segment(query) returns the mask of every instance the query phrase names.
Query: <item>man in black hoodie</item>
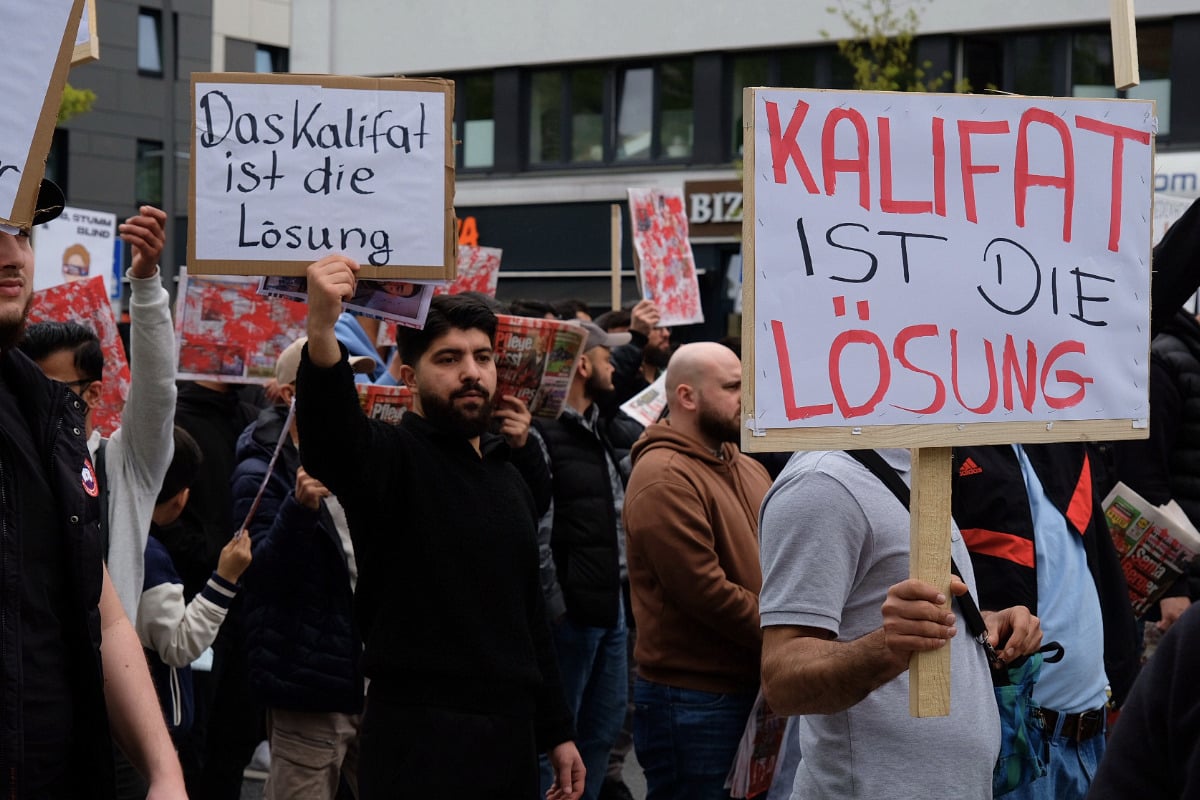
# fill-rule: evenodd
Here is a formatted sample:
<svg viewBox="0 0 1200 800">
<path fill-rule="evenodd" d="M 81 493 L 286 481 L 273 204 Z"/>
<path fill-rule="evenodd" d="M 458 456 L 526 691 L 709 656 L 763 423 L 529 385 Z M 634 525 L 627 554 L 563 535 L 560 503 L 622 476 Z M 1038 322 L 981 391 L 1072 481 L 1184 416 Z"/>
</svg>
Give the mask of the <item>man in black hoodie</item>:
<svg viewBox="0 0 1200 800">
<path fill-rule="evenodd" d="M 296 383 L 303 467 L 338 498 L 346 512 L 360 573 L 355 598 L 356 619 L 365 639 L 364 671 L 370 682 L 362 730 L 359 787 L 362 800 L 398 795 L 529 799 L 538 791 L 537 752 L 548 753 L 555 777 L 549 800 L 575 800 L 583 790 L 583 768 L 562 689 L 539 582 L 536 526 L 550 498 L 543 489 L 536 500 L 529 488 L 547 484 L 538 446 L 528 438 L 530 413 L 516 397 L 497 398 L 493 342 L 496 316 L 478 300 L 450 295 L 433 299 L 424 330 L 401 332 L 401 378 L 414 392 L 414 407 L 396 426 L 367 419 L 359 407 L 352 372 L 333 330 L 343 301 L 354 295 L 358 265 L 344 256 L 329 256 L 308 267 L 308 339 Z M 487 433 L 495 420 L 501 436 Z"/>
</svg>

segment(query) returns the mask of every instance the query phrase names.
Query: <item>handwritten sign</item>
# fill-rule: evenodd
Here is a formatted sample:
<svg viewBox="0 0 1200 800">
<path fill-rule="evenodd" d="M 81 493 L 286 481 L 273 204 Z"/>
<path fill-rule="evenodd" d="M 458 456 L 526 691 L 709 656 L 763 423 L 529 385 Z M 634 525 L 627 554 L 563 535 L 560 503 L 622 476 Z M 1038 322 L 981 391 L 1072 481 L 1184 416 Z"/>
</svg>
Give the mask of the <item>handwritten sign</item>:
<svg viewBox="0 0 1200 800">
<path fill-rule="evenodd" d="M 0 223 L 27 229 L 32 222 L 38 188 L 42 178 L 73 49 L 76 30 L 85 0 L 47 0 L 34 3 L 27 0 L 0 0 L 0 50 L 5 64 L 0 71 L 0 97 L 4 98 L 4 110 L 0 117 Z"/>
<path fill-rule="evenodd" d="M 65 207 L 60 217 L 33 228 L 33 242 L 35 258 L 34 289 L 38 290 L 68 282 L 83 280 L 93 276 L 102 276 L 109 298 L 115 300 L 120 297 L 120 280 L 116 258 L 116 215 L 111 213 L 70 207 Z"/>
<path fill-rule="evenodd" d="M 704 320 L 695 265 L 690 243 L 682 192 L 632 188 L 628 190 L 635 259 L 642 295 L 659 306 L 661 326 L 672 326 L 698 323 Z"/>
<path fill-rule="evenodd" d="M 360 277 L 448 280 L 454 277 L 453 154 L 449 133 L 453 112 L 452 84 L 442 80 L 371 79 L 324 76 L 199 73 L 192 77 L 193 130 L 188 264 L 194 274 L 301 275 L 309 263 L 331 253 L 344 253 L 362 264 Z"/>
<path fill-rule="evenodd" d="M 1147 404 L 1152 170 L 1154 111 L 1151 102 L 753 89 L 745 94 L 754 145 L 746 163 L 745 276 L 748 311 L 743 333 L 754 355 L 747 371 L 748 448 L 914 446 L 1099 438 L 1144 438 Z"/>
<path fill-rule="evenodd" d="M 121 424 L 121 418 L 130 385 L 131 375 L 125 351 L 105 284 L 100 276 L 95 275 L 88 279 L 61 284 L 34 293 L 28 320 L 29 324 L 44 322 L 76 322 L 93 330 L 99 339 L 104 358 L 104 367 L 102 389 L 99 400 L 93 411 L 93 424 L 105 436 L 111 435 Z"/>
<path fill-rule="evenodd" d="M 185 380 L 207 380 L 238 383 L 265 383 L 274 378 L 277 357 L 288 345 L 305 334 L 307 305 L 258 294 L 259 279 L 239 276 L 215 277 L 190 276 L 185 268 L 181 273 L 177 298 L 176 319 L 176 336 L 178 348 L 178 378 Z"/>
</svg>

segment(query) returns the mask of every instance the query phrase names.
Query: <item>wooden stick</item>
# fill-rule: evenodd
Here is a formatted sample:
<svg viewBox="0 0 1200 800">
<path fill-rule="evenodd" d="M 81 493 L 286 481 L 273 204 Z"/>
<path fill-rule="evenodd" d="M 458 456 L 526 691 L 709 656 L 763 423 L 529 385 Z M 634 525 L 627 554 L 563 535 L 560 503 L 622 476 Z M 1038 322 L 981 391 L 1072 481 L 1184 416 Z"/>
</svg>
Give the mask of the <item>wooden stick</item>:
<svg viewBox="0 0 1200 800">
<path fill-rule="evenodd" d="M 621 283 L 622 277 L 621 273 L 622 261 L 621 247 L 622 243 L 622 219 L 621 208 L 619 204 L 610 205 L 611 213 L 611 225 L 610 229 L 611 247 L 611 304 L 612 310 L 619 310 L 621 306 Z"/>
<path fill-rule="evenodd" d="M 951 447 L 912 449 L 910 576 L 938 587 L 947 596 L 946 609 L 950 607 L 951 488 Z M 950 647 L 968 645 L 949 643 L 938 650 L 916 653 L 911 658 L 909 671 L 910 693 L 910 714 L 915 717 L 947 716 L 950 712 Z M 960 623 L 960 640 L 966 631 Z"/>
<path fill-rule="evenodd" d="M 1138 85 L 1140 81 L 1134 7 L 1133 0 L 1110 0 L 1111 16 L 1111 35 L 1113 51 L 1114 79 L 1117 90 L 1124 90 Z"/>
</svg>

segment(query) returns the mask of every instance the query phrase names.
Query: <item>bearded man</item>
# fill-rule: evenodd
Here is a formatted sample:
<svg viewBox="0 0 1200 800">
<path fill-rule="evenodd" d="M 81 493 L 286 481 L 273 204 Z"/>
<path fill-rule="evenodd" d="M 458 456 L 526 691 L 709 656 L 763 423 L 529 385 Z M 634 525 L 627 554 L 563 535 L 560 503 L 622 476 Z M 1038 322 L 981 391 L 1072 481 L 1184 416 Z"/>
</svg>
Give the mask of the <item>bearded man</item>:
<svg viewBox="0 0 1200 800">
<path fill-rule="evenodd" d="M 587 336 L 580 362 L 569 387 L 565 406 L 558 419 L 538 419 L 533 436 L 540 442 L 552 476 L 553 504 L 540 521 L 539 532 L 542 584 L 567 700 L 576 717 L 579 749 L 588 773 L 584 800 L 596 800 L 603 784 L 609 755 L 626 716 L 628 685 L 625 612 L 621 586 L 625 576 L 624 537 L 621 521 L 625 490 L 614 446 L 609 436 L 609 421 L 602 416 L 596 401 L 613 391 L 612 348 L 629 343 L 629 333 L 608 333 L 590 321 L 581 323 Z M 553 779 L 548 765 L 543 766 L 543 790 Z"/>
<path fill-rule="evenodd" d="M 493 398 L 497 383 L 492 344 L 497 320 L 484 303 L 460 295 L 434 298 L 423 330 L 405 330 L 400 335 L 401 379 L 414 393 L 414 406 L 398 426 L 367 419 L 359 406 L 347 354 L 333 332 L 343 302 L 355 295 L 357 263 L 335 254 L 308 266 L 308 339 L 297 376 L 297 416 L 304 469 L 337 496 L 345 511 L 359 569 L 354 618 L 365 642 L 364 673 L 370 681 L 360 740 L 359 793 L 361 800 L 400 796 L 531 798 L 538 789 L 537 753 L 546 753 L 554 774 L 549 800 L 574 800 L 584 788 L 584 767 L 573 741 L 573 718 L 565 702 L 538 577 L 537 522 L 549 501 L 536 502 L 530 487 L 546 474 L 536 443 L 529 441 L 530 412 L 516 397 Z M 500 435 L 488 433 L 494 418 Z"/>
<path fill-rule="evenodd" d="M 633 469 L 627 489 L 624 516 L 632 607 L 637 624 L 634 747 L 647 781 L 647 798 L 702 800 L 729 797 L 724 783 L 758 689 L 761 645 L 758 596 L 762 583 L 757 533 L 759 507 L 771 484 L 765 469 L 737 449 L 741 423 L 741 364 L 730 349 L 716 343 L 694 343 L 679 348 L 666 371 L 669 419 L 650 426 L 632 449 Z"/>
</svg>

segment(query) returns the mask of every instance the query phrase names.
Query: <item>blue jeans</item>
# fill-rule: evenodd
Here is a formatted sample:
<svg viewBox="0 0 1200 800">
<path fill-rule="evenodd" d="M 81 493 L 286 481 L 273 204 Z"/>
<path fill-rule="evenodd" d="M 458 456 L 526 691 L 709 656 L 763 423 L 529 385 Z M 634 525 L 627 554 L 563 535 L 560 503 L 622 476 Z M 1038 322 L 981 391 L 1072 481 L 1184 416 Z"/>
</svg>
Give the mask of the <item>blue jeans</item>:
<svg viewBox="0 0 1200 800">
<path fill-rule="evenodd" d="M 626 644 L 627 630 L 622 609 L 615 628 L 603 628 L 580 626 L 566 618 L 552 628 L 556 652 L 566 700 L 574 715 L 577 733 L 576 744 L 587 771 L 583 800 L 595 800 L 598 796 L 606 774 L 609 754 L 625 719 L 628 693 L 628 674 Z M 554 778 L 547 758 L 541 756 L 541 790 L 543 798 Z"/>
<path fill-rule="evenodd" d="M 1062 721 L 1060 717 L 1057 730 L 1045 730 L 1048 770 L 1046 775 L 1004 796 L 1016 800 L 1082 800 L 1087 795 L 1090 785 L 1106 747 L 1106 737 L 1103 731 L 1080 743 L 1060 735 Z"/>
<path fill-rule="evenodd" d="M 647 800 L 727 800 L 729 793 L 724 786 L 756 696 L 755 692 L 720 694 L 680 688 L 654 683 L 638 677 L 635 684 L 634 743 L 637 759 L 643 768 L 647 784 Z"/>
</svg>

